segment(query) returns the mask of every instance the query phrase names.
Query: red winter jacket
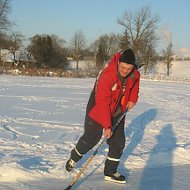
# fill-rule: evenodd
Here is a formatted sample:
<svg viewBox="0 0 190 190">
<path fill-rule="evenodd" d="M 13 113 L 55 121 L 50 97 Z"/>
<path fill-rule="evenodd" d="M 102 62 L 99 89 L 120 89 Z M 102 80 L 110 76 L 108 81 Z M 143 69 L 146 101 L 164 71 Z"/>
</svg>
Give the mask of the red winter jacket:
<svg viewBox="0 0 190 190">
<path fill-rule="evenodd" d="M 118 104 L 121 99 L 120 97 L 122 93 L 122 84 L 118 77 L 117 70 L 117 68 L 118 60 L 121 54 L 117 53 L 108 64 L 108 66 L 102 71 L 97 79 L 95 87 L 95 104 L 89 112 L 88 114 L 91 118 L 97 122 L 102 125 L 103 128 L 107 128 L 111 127 L 111 119 L 113 116 Z M 123 95 L 122 102 L 122 111 L 124 111 L 129 100 L 130 101 L 136 103 L 138 99 L 139 87 L 140 77 L 140 73 L 135 69 L 133 69 L 133 70 L 129 77 L 127 78 L 126 83 L 126 87 Z"/>
</svg>

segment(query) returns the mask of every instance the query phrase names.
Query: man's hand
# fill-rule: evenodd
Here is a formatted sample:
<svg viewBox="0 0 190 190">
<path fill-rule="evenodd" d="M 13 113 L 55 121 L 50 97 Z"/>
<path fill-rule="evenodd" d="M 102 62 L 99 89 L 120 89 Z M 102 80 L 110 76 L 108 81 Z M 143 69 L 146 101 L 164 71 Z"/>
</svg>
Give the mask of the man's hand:
<svg viewBox="0 0 190 190">
<path fill-rule="evenodd" d="M 128 110 L 129 112 L 135 105 L 135 103 L 134 103 L 130 101 L 128 102 L 126 108 L 127 106 Z"/>
<path fill-rule="evenodd" d="M 112 128 L 108 128 L 104 129 L 104 137 L 109 138 L 111 137 L 113 133 L 111 129 Z"/>
</svg>

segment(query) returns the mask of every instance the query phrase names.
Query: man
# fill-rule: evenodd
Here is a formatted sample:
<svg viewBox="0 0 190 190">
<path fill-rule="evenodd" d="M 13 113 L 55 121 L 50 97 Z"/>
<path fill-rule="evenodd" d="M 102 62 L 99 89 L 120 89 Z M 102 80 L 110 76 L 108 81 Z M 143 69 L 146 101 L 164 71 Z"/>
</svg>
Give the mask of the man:
<svg viewBox="0 0 190 190">
<path fill-rule="evenodd" d="M 71 171 L 76 164 L 82 157 L 85 154 L 90 150 L 98 143 L 101 138 L 103 133 L 107 140 L 109 147 L 108 155 L 105 164 L 104 170 L 105 180 L 112 181 L 120 183 L 126 183 L 125 177 L 117 172 L 117 168 L 119 164 L 119 161 L 125 146 L 125 139 L 124 126 L 125 118 L 122 120 L 114 132 L 112 132 L 112 127 L 114 122 L 117 121 L 118 117 L 124 112 L 127 107 L 129 112 L 136 103 L 138 99 L 140 77 L 140 73 L 135 69 L 135 55 L 131 49 L 128 49 L 121 54 L 119 53 L 115 54 L 111 61 L 108 64 L 102 71 L 97 78 L 86 108 L 86 114 L 84 128 L 84 132 L 77 143 L 75 147 L 71 152 L 70 158 L 66 164 L 66 169 L 68 172 Z"/>
</svg>

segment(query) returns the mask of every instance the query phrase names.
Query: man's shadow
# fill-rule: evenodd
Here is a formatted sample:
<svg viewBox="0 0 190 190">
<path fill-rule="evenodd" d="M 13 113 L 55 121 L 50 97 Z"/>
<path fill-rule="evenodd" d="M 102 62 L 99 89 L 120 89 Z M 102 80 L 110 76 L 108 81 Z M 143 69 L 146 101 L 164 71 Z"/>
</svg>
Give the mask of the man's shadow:
<svg viewBox="0 0 190 190">
<path fill-rule="evenodd" d="M 157 143 L 150 152 L 149 159 L 147 162 L 146 166 L 143 171 L 142 174 L 140 182 L 140 190 L 154 189 L 157 190 L 163 189 L 166 190 L 172 190 L 173 176 L 173 169 L 172 164 L 173 156 L 173 152 L 176 147 L 176 138 L 171 125 L 166 125 L 156 137 L 157 141 Z M 161 161 L 164 161 L 167 166 L 168 167 L 159 166 L 159 165 Z M 162 157 L 162 159 L 159 158 Z"/>
<path fill-rule="evenodd" d="M 122 172 L 126 173 L 125 174 L 129 175 L 129 173 L 127 169 L 125 168 L 124 164 L 127 159 L 133 152 L 138 145 L 139 144 L 141 143 L 144 133 L 144 131 L 146 127 L 148 124 L 149 123 L 154 120 L 157 114 L 157 110 L 152 108 L 145 112 L 140 115 L 133 120 L 132 121 L 126 128 L 125 132 L 126 140 L 126 146 L 123 152 L 123 154 L 120 161 L 122 161 L 119 163 L 121 163 L 119 167 L 120 170 L 127 170 Z"/>
</svg>

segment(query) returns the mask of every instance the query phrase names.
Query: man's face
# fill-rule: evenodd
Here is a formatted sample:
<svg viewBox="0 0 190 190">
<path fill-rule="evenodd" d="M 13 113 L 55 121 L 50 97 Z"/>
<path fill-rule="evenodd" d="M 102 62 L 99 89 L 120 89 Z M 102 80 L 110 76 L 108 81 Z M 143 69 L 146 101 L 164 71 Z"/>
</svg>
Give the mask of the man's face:
<svg viewBox="0 0 190 190">
<path fill-rule="evenodd" d="M 118 70 L 120 74 L 122 77 L 126 77 L 132 70 L 133 69 L 133 65 L 122 62 L 118 62 Z"/>
</svg>

